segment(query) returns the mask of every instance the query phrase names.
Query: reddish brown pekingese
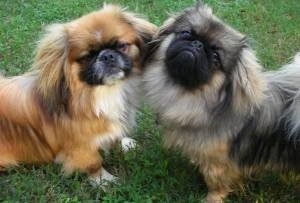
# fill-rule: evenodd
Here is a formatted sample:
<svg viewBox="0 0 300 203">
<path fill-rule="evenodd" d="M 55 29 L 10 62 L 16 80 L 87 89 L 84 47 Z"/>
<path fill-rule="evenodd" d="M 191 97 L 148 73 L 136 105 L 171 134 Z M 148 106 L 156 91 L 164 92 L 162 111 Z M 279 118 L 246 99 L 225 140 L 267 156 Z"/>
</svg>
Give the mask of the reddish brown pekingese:
<svg viewBox="0 0 300 203">
<path fill-rule="evenodd" d="M 134 124 L 135 107 L 138 102 L 137 94 L 139 86 L 139 78 L 141 71 L 141 62 L 147 43 L 156 29 L 154 25 L 134 14 L 112 5 L 105 5 L 101 10 L 90 13 L 78 19 L 64 24 L 55 24 L 48 27 L 38 45 L 32 70 L 20 76 L 0 79 L 0 169 L 4 170 L 19 163 L 29 163 L 38 164 L 50 162 L 62 163 L 64 171 L 69 174 L 76 170 L 86 172 L 92 180 L 98 183 L 103 179 L 111 180 L 115 178 L 102 168 L 102 158 L 98 152 L 99 148 L 105 148 L 113 141 L 124 137 Z"/>
</svg>

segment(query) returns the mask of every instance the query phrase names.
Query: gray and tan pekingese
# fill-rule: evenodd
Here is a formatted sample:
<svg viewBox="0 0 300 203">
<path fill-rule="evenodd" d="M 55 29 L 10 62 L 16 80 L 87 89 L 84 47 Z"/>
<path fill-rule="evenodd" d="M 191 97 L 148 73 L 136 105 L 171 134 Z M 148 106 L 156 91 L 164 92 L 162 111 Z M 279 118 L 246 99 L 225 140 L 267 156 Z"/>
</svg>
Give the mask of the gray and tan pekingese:
<svg viewBox="0 0 300 203">
<path fill-rule="evenodd" d="M 200 2 L 195 7 L 187 9 L 178 15 L 167 20 L 159 30 L 151 44 L 151 52 L 148 59 L 144 80 L 148 100 L 156 112 L 158 112 L 164 127 L 164 139 L 166 147 L 178 147 L 198 166 L 203 175 L 209 191 L 206 198 L 206 202 L 222 202 L 229 192 L 241 184 L 241 178 L 265 169 L 292 170 L 299 172 L 300 168 L 300 54 L 296 56 L 293 62 L 277 71 L 263 72 L 259 63 L 245 36 L 224 23 L 214 15 L 209 7 Z"/>
</svg>

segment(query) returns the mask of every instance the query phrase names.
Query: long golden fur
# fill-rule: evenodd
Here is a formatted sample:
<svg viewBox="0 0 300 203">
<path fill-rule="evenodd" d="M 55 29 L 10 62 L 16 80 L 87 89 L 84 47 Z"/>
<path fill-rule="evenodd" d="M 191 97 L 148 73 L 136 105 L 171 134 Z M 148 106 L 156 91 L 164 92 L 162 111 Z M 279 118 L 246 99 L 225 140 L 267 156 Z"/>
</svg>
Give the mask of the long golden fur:
<svg viewBox="0 0 300 203">
<path fill-rule="evenodd" d="M 98 148 L 105 149 L 112 142 L 125 136 L 134 125 L 134 115 L 138 100 L 137 95 L 140 82 L 141 64 L 142 58 L 146 48 L 146 44 L 150 39 L 155 30 L 155 26 L 134 14 L 112 5 L 105 5 L 102 9 L 83 16 L 73 21 L 63 24 L 56 24 L 48 26 L 44 35 L 38 43 L 32 70 L 22 75 L 8 78 L 2 77 L 0 83 L 0 170 L 22 163 L 28 163 L 39 164 L 53 162 L 62 163 L 64 172 L 69 174 L 76 170 L 85 172 L 97 182 L 105 175 L 111 177 L 102 167 L 102 158 L 98 152 Z M 107 83 L 91 85 L 79 77 L 85 68 L 80 60 L 87 60 L 89 53 L 107 46 L 112 41 L 116 43 L 123 43 L 118 54 L 132 62 L 131 73 L 125 77 L 121 74 L 108 79 Z"/>
<path fill-rule="evenodd" d="M 144 80 L 148 101 L 159 115 L 163 125 L 164 131 L 163 135 L 166 147 L 176 147 L 182 150 L 199 168 L 203 175 L 208 188 L 207 202 L 220 202 L 237 186 L 241 186 L 241 179 L 263 169 L 294 170 L 300 172 L 300 55 L 298 54 L 293 62 L 277 71 L 264 73 L 253 51 L 249 46 L 245 36 L 224 23 L 214 15 L 209 7 L 199 2 L 195 7 L 187 9 L 181 13 L 167 20 L 159 30 L 151 43 L 150 55 L 147 62 Z"/>
</svg>

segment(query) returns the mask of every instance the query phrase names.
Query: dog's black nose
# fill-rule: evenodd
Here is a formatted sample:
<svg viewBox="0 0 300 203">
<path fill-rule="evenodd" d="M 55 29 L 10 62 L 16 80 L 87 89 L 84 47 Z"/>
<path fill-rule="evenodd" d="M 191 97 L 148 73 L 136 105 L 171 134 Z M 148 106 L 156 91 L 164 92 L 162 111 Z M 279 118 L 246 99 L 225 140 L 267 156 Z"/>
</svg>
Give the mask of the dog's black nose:
<svg viewBox="0 0 300 203">
<path fill-rule="evenodd" d="M 192 40 L 192 46 L 197 49 L 202 49 L 203 47 L 203 43 L 198 40 L 194 40 L 193 42 Z"/>
<path fill-rule="evenodd" d="M 105 63 L 106 64 L 110 64 L 112 65 L 116 63 L 118 58 L 118 53 L 117 53 L 113 50 L 102 50 L 104 51 L 100 52 L 99 57 L 98 55 L 99 60 Z"/>
<path fill-rule="evenodd" d="M 112 68 L 116 68 L 122 70 L 126 73 L 129 73 L 133 65 L 130 58 L 121 52 L 110 49 L 105 49 L 100 52 L 97 58 L 97 60 L 106 66 Z"/>
</svg>

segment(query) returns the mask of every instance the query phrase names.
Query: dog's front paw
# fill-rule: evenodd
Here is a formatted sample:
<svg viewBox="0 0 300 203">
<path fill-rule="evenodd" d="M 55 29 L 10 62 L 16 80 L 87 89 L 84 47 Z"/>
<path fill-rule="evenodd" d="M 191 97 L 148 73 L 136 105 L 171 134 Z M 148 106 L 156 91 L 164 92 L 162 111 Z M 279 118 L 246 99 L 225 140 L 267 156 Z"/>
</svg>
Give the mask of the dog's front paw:
<svg viewBox="0 0 300 203">
<path fill-rule="evenodd" d="M 115 176 L 106 171 L 103 167 L 101 170 L 101 174 L 97 176 L 90 176 L 89 180 L 91 184 L 95 187 L 100 187 L 102 190 L 107 191 L 109 184 L 113 183 L 117 183 L 118 181 L 118 177 Z"/>
<path fill-rule="evenodd" d="M 205 203 L 222 203 L 224 202 L 223 197 L 221 194 L 215 193 L 209 192 L 211 193 L 208 193 L 207 197 L 206 195 Z"/>
<path fill-rule="evenodd" d="M 126 152 L 132 149 L 136 148 L 137 145 L 136 140 L 133 139 L 128 137 L 124 137 L 123 139 L 122 137 L 121 143 L 122 149 L 125 153 Z"/>
</svg>

